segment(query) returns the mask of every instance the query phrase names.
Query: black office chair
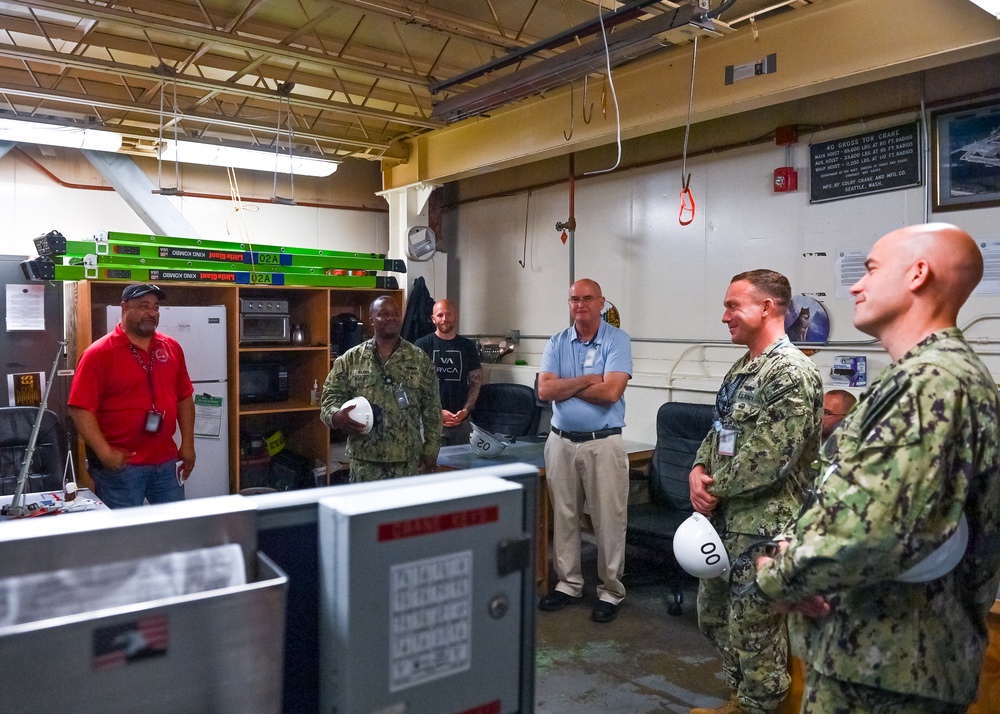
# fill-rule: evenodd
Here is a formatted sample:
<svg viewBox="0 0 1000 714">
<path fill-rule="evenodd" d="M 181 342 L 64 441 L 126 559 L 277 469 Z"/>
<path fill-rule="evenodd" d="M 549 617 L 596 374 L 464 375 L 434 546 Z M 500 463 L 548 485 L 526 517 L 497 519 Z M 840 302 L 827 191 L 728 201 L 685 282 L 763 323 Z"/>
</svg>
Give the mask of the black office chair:
<svg viewBox="0 0 1000 714">
<path fill-rule="evenodd" d="M 661 405 L 657 414 L 657 439 L 648 483 L 650 502 L 628 505 L 627 544 L 650 549 L 666 555 L 668 574 L 672 582 L 673 602 L 667 607 L 670 615 L 680 615 L 682 610 L 684 580 L 691 580 L 677 564 L 673 556 L 672 540 L 677 527 L 693 513 L 690 500 L 689 475 L 698 448 L 712 426 L 713 410 L 711 405 L 672 402 Z"/>
<path fill-rule="evenodd" d="M 473 424 L 489 432 L 517 437 L 533 436 L 537 435 L 542 410 L 536 401 L 534 390 L 529 386 L 512 383 L 495 383 L 483 385 L 470 418 Z"/>
<path fill-rule="evenodd" d="M 66 456 L 65 433 L 56 414 L 50 410 L 45 410 L 41 424 L 24 492 L 52 491 L 61 490 Z M 17 480 L 38 411 L 38 407 L 0 407 L 0 495 L 14 495 Z"/>
</svg>

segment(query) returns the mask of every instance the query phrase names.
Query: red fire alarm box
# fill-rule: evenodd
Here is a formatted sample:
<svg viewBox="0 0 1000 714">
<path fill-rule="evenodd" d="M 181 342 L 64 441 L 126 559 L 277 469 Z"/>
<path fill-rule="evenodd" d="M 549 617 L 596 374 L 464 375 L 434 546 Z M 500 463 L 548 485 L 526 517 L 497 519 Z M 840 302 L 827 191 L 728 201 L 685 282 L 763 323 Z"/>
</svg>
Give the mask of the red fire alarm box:
<svg viewBox="0 0 1000 714">
<path fill-rule="evenodd" d="M 786 167 L 775 168 L 773 176 L 774 192 L 788 192 L 797 191 L 797 171 L 792 167 Z"/>
</svg>

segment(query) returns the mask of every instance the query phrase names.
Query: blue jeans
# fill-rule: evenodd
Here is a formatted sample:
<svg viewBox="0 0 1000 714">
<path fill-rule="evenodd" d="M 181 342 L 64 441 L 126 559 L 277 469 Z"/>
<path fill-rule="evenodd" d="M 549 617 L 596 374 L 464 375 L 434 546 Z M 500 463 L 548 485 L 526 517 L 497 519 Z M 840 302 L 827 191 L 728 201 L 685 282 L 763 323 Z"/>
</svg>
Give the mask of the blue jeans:
<svg viewBox="0 0 1000 714">
<path fill-rule="evenodd" d="M 145 498 L 151 504 L 164 503 L 185 500 L 184 487 L 178 484 L 176 476 L 176 460 L 171 460 L 157 465 L 133 465 L 127 464 L 121 469 L 90 468 L 89 473 L 94 482 L 96 495 L 110 508 L 120 508 L 142 506 Z"/>
</svg>

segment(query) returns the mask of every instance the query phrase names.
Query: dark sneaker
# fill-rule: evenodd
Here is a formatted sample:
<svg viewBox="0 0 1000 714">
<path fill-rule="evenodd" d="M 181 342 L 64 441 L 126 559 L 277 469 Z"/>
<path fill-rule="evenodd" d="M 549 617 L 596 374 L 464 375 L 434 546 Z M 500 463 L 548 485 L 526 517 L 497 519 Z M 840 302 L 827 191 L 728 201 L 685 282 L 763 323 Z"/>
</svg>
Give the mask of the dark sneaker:
<svg viewBox="0 0 1000 714">
<path fill-rule="evenodd" d="M 568 605 L 578 603 L 582 600 L 582 596 L 573 597 L 555 589 L 552 593 L 541 598 L 538 604 L 539 609 L 545 611 L 557 611 L 562 609 Z"/>
<path fill-rule="evenodd" d="M 593 610 L 591 618 L 594 621 L 600 623 L 608 623 L 612 621 L 617 617 L 619 606 L 615 604 L 602 600 L 597 603 Z"/>
</svg>

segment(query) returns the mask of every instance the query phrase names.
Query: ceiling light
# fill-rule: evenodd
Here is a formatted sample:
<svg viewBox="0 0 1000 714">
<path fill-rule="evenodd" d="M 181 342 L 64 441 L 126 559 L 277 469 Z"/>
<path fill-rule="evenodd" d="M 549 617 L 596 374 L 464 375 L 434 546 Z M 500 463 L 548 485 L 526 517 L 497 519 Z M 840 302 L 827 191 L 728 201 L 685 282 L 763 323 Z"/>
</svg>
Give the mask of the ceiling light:
<svg viewBox="0 0 1000 714">
<path fill-rule="evenodd" d="M 1000 19 L 1000 0 L 971 0 L 973 3 L 989 13 L 998 19 Z"/>
<path fill-rule="evenodd" d="M 329 160 L 283 154 L 277 154 L 273 152 L 183 141 L 164 140 L 160 156 L 161 160 L 212 166 L 229 167 L 270 172 L 289 173 L 300 176 L 327 177 L 336 171 L 338 162 Z"/>
<path fill-rule="evenodd" d="M 0 119 L 0 141 L 7 141 L 15 143 L 28 143 L 112 152 L 119 151 L 122 141 L 121 136 L 115 133 L 79 127 L 53 125 L 5 119 Z"/>
</svg>

